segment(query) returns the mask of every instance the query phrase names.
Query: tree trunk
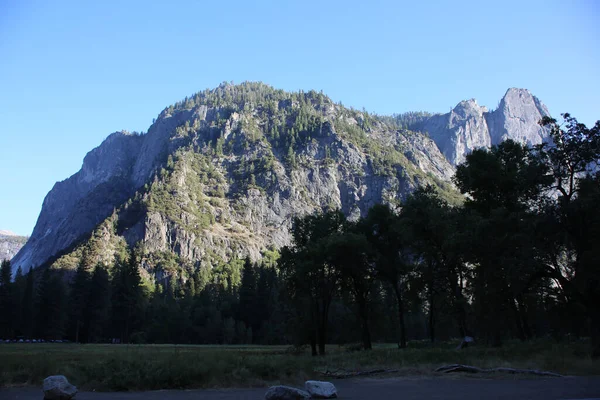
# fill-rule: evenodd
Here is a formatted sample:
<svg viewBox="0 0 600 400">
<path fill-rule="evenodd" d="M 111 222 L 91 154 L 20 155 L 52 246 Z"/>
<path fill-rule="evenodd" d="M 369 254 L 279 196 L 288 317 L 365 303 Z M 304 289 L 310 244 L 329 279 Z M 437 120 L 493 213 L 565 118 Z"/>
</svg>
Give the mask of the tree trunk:
<svg viewBox="0 0 600 400">
<path fill-rule="evenodd" d="M 327 326 L 327 316 L 324 310 L 321 316 L 319 325 L 318 330 L 318 345 L 319 355 L 323 356 L 325 353 L 326 332 Z"/>
<path fill-rule="evenodd" d="M 431 343 L 435 343 L 435 325 L 434 304 L 434 299 L 433 288 L 434 287 L 430 286 L 430 296 L 429 303 L 430 301 L 429 318 L 429 327 L 430 339 Z M 432 281 L 429 285 L 433 285 Z"/>
<path fill-rule="evenodd" d="M 526 339 L 521 319 L 521 316 L 519 312 L 518 308 L 516 304 L 516 300 L 511 296 L 509 300 L 510 307 L 513 313 L 514 317 L 515 324 L 517 329 L 517 336 L 521 341 L 525 341 Z"/>
<path fill-rule="evenodd" d="M 316 333 L 313 328 L 312 332 L 311 330 L 310 338 L 311 352 L 312 356 L 317 356 L 317 337 Z"/>
<path fill-rule="evenodd" d="M 466 317 L 465 302 L 464 298 L 462 294 L 462 277 L 459 273 L 455 272 L 457 268 L 449 268 L 449 274 L 447 277 L 450 286 L 454 297 L 454 305 L 455 315 L 456 321 L 458 325 L 460 335 L 463 339 L 466 336 L 471 336 L 467 326 Z"/>
<path fill-rule="evenodd" d="M 524 334 L 526 340 L 531 340 L 533 337 L 533 333 L 530 326 L 528 319 L 528 315 L 526 307 L 524 304 L 523 298 L 521 295 L 517 297 L 517 306 L 521 320 L 522 325 Z"/>
<path fill-rule="evenodd" d="M 395 291 L 398 303 L 399 320 L 400 332 L 400 339 L 399 348 L 407 348 L 406 335 L 405 323 L 404 316 L 404 312 L 402 294 L 400 286 L 400 283 L 396 283 L 395 287 Z"/>
<path fill-rule="evenodd" d="M 372 349 L 371 337 L 370 333 L 368 317 L 368 307 L 365 299 L 361 299 L 359 306 L 359 310 L 362 324 L 362 337 L 364 349 L 368 350 Z"/>
<path fill-rule="evenodd" d="M 323 329 L 321 329 L 319 333 L 318 349 L 319 353 L 321 356 L 325 355 L 325 334 L 323 331 Z"/>
<path fill-rule="evenodd" d="M 600 310 L 593 309 L 590 314 L 590 332 L 592 349 L 591 354 L 592 359 L 596 360 L 600 359 Z"/>
</svg>

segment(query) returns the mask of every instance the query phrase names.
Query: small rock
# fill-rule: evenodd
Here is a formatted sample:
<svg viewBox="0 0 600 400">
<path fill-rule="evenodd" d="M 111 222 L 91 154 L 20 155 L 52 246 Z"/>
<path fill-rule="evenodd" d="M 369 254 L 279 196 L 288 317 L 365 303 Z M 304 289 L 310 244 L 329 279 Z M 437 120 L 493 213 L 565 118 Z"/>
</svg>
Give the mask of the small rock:
<svg viewBox="0 0 600 400">
<path fill-rule="evenodd" d="M 308 399 L 311 397 L 309 393 L 305 391 L 291 387 L 285 386 L 271 386 L 267 391 L 265 395 L 265 400 L 299 400 Z"/>
<path fill-rule="evenodd" d="M 57 375 L 53 376 L 48 376 L 43 382 L 44 399 L 49 400 L 68 400 L 73 398 L 77 394 L 78 390 L 74 385 L 70 384 L 65 376 L 61 375 Z"/>
<path fill-rule="evenodd" d="M 457 350 L 460 350 L 469 346 L 469 344 L 473 344 L 474 342 L 474 338 L 469 336 L 465 336 L 459 345 L 458 344 Z"/>
<path fill-rule="evenodd" d="M 337 398 L 337 391 L 335 387 L 332 383 L 328 382 L 320 381 L 305 381 L 305 388 L 313 398 L 319 398 L 326 399 Z"/>
</svg>

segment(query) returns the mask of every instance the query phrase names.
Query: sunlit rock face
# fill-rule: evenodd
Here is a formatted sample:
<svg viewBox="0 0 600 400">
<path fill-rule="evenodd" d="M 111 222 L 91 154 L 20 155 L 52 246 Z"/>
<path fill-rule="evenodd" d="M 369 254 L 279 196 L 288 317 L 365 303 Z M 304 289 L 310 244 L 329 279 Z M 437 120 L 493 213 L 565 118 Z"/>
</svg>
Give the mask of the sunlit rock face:
<svg viewBox="0 0 600 400">
<path fill-rule="evenodd" d="M 411 127 L 427 134 L 431 137 L 451 164 L 455 166 L 463 162 L 467 154 L 477 148 L 486 147 L 497 144 L 507 139 L 530 145 L 540 144 L 544 139 L 547 132 L 537 123 L 545 116 L 550 116 L 546 106 L 526 89 L 510 88 L 500 102 L 498 108 L 491 112 L 485 107 L 478 105 L 475 99 L 460 102 L 451 112 L 444 114 L 437 114 L 423 120 Z"/>
<path fill-rule="evenodd" d="M 421 185 L 432 184 L 448 199 L 461 199 L 450 182 L 456 166 L 472 149 L 489 146 L 508 137 L 537 144 L 544 136 L 536 121 L 548 112 L 539 101 L 525 90 L 509 89 L 497 110 L 490 112 L 473 100 L 462 101 L 448 114 L 427 116 L 408 129 L 390 117 L 380 117 L 345 107 L 316 92 L 288 93 L 260 83 L 246 83 L 239 85 L 226 84 L 197 94 L 163 110 L 145 134 L 113 133 L 98 147 L 88 153 L 79 172 L 54 186 L 47 195 L 31 238 L 12 260 L 13 269 L 21 266 L 25 270 L 43 265 L 74 266 L 85 247 L 97 262 L 109 263 L 113 254 L 125 246 L 138 249 L 143 255 L 142 264 L 151 271 L 155 263 L 213 267 L 247 255 L 256 260 L 268 250 L 290 244 L 289 229 L 295 217 L 318 211 L 339 208 L 352 220 L 365 215 L 374 203 L 396 204 Z"/>
</svg>

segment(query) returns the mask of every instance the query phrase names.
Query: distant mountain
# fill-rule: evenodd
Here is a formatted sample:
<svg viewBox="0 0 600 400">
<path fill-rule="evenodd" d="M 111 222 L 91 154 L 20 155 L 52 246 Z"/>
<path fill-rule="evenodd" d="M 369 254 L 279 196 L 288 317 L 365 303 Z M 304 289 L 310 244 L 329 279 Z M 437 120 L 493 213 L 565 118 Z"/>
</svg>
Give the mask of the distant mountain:
<svg viewBox="0 0 600 400">
<path fill-rule="evenodd" d="M 497 109 L 490 112 L 486 107 L 478 105 L 475 99 L 461 101 L 450 113 L 433 115 L 429 114 L 420 115 L 416 114 L 417 118 L 411 118 L 406 125 L 410 129 L 426 133 L 433 139 L 450 163 L 456 166 L 464 161 L 467 154 L 476 148 L 487 147 L 500 142 L 509 138 L 519 142 L 531 145 L 540 144 L 546 135 L 545 130 L 537 123 L 545 116 L 549 116 L 548 109 L 540 100 L 525 89 L 510 88 L 503 97 Z M 416 116 L 412 112 L 410 116 Z"/>
<path fill-rule="evenodd" d="M 20 236 L 10 231 L 4 230 L 0 230 L 0 260 L 9 260 L 13 258 L 24 245 L 27 241 L 27 237 Z"/>
<path fill-rule="evenodd" d="M 239 85 L 224 84 L 215 89 L 200 92 L 163 110 L 145 135 L 115 132 L 85 157 L 81 170 L 66 180 L 57 183 L 47 195 L 31 238 L 13 259 L 13 267 L 21 266 L 25 269 L 53 263 L 60 268 L 74 268 L 78 261 L 111 263 L 115 253 L 135 246 L 147 271 L 159 274 L 178 266 L 214 268 L 247 254 L 256 260 L 269 249 L 276 249 L 290 242 L 289 231 L 293 217 L 329 208 L 339 208 L 353 219 L 364 214 L 375 203 L 395 204 L 420 185 L 433 184 L 453 203 L 463 200 L 450 182 L 455 166 L 469 150 L 507 138 L 535 142 L 539 132 L 535 120 L 543 109 L 529 107 L 533 97 L 526 91 L 510 88 L 497 111 L 489 113 L 473 101 L 462 102 L 449 114 L 412 113 L 410 120 L 373 115 L 345 107 L 314 91 L 290 93 L 259 83 L 244 83 Z"/>
</svg>

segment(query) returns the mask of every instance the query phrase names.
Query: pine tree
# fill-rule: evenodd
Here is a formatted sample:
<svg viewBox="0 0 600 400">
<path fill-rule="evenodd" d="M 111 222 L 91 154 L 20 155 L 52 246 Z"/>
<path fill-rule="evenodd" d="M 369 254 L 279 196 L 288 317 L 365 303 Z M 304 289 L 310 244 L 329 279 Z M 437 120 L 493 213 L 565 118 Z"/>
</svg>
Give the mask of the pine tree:
<svg viewBox="0 0 600 400">
<path fill-rule="evenodd" d="M 84 328 L 84 312 L 89 294 L 90 273 L 82 261 L 78 266 L 75 276 L 71 285 L 69 300 L 69 309 L 68 316 L 69 320 L 68 329 L 68 336 L 76 342 L 80 342 L 81 339 L 80 334 Z"/>
<path fill-rule="evenodd" d="M 43 273 L 40 284 L 36 304 L 36 335 L 40 338 L 49 340 L 52 339 L 62 339 L 64 332 L 66 297 L 66 291 L 60 274 L 52 272 L 48 267 Z"/>
<path fill-rule="evenodd" d="M 268 320 L 271 314 L 272 304 L 270 304 L 271 290 L 272 278 L 271 273 L 276 277 L 274 268 L 268 269 L 262 266 L 259 270 L 259 275 L 256 287 L 256 309 L 258 313 L 258 319 L 253 327 L 253 338 L 259 343 L 263 338 L 259 334 L 264 321 Z"/>
<path fill-rule="evenodd" d="M 12 336 L 12 308 L 13 310 L 11 291 L 12 287 L 11 280 L 11 265 L 9 260 L 3 260 L 0 266 L 0 338 L 6 337 L 7 338 Z"/>
<path fill-rule="evenodd" d="M 15 276 L 12 286 L 11 296 L 12 300 L 12 328 L 14 336 L 18 336 L 22 335 L 22 308 L 24 292 L 25 292 L 26 282 L 25 276 L 23 276 L 21 267 L 18 267 Z"/>
<path fill-rule="evenodd" d="M 34 278 L 33 271 L 31 268 L 26 276 L 26 280 L 21 309 L 21 328 L 20 330 L 23 336 L 27 338 L 32 338 L 35 326 L 34 321 L 35 316 L 34 311 L 35 298 L 34 287 Z"/>
<path fill-rule="evenodd" d="M 110 306 L 110 284 L 108 271 L 102 266 L 98 264 L 95 269 L 90 281 L 90 285 L 86 305 L 84 316 L 87 329 L 87 342 L 100 342 L 104 337 L 109 316 Z"/>
<path fill-rule="evenodd" d="M 122 260 L 117 263 L 112 281 L 112 313 L 113 329 L 116 336 L 123 342 L 128 342 L 131 334 L 140 322 L 143 294 L 141 283 L 141 279 L 138 268 L 137 261 L 134 254 L 130 254 L 129 260 Z"/>
<path fill-rule="evenodd" d="M 240 320 L 244 322 L 248 326 L 252 327 L 256 326 L 257 317 L 256 302 L 256 277 L 254 267 L 250 259 L 251 258 L 246 258 L 243 266 L 241 283 L 239 291 L 239 302 Z"/>
</svg>

